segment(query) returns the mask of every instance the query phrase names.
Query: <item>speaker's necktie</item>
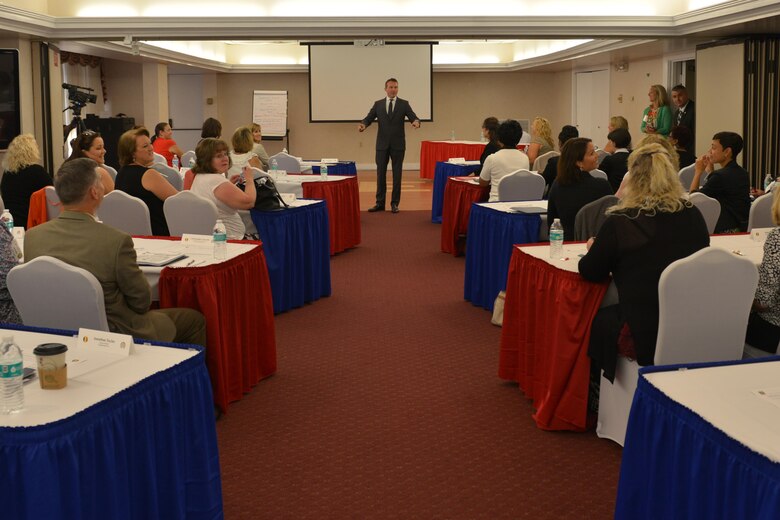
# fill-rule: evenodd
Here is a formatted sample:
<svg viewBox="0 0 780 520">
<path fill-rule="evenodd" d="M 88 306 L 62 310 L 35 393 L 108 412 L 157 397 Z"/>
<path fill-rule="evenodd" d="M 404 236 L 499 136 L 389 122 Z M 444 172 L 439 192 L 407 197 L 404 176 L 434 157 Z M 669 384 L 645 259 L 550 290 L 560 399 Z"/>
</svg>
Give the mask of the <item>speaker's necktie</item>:
<svg viewBox="0 0 780 520">
<path fill-rule="evenodd" d="M 389 105 L 388 115 L 391 116 L 392 116 L 394 107 L 394 99 L 391 99 Z"/>
</svg>

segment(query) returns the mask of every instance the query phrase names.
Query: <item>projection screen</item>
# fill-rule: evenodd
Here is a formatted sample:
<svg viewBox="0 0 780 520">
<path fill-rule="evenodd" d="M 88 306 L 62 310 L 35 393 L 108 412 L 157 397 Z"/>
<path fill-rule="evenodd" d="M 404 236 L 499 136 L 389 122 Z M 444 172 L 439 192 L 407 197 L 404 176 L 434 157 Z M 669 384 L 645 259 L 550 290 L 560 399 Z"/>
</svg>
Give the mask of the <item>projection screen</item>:
<svg viewBox="0 0 780 520">
<path fill-rule="evenodd" d="M 399 97 L 408 100 L 418 117 L 424 121 L 432 121 L 432 43 L 388 43 L 384 45 L 356 45 L 351 42 L 349 44 L 309 43 L 310 122 L 355 122 L 363 119 L 375 101 L 385 96 L 384 85 L 386 80 L 394 76 L 399 82 Z"/>
</svg>

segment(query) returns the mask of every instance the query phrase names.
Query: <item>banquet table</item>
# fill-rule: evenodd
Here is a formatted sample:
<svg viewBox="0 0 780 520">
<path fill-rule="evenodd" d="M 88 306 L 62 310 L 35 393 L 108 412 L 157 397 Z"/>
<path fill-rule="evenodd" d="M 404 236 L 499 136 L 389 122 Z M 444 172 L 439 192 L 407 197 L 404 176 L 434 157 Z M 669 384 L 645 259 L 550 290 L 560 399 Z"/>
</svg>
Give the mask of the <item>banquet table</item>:
<svg viewBox="0 0 780 520">
<path fill-rule="evenodd" d="M 459 236 L 466 235 L 472 204 L 476 202 L 484 202 L 488 200 L 490 186 L 480 187 L 478 180 L 472 177 L 450 177 L 446 182 L 443 200 L 442 215 L 441 244 L 441 251 L 456 256 L 462 255 L 465 251 L 463 247 L 465 243 L 458 240 Z"/>
<path fill-rule="evenodd" d="M 358 178 L 354 176 L 329 175 L 325 181 L 318 175 L 293 175 L 277 176 L 275 182 L 280 193 L 293 193 L 299 198 L 325 200 L 328 212 L 330 232 L 330 254 L 334 255 L 356 246 L 361 243 L 361 234 Z"/>
<path fill-rule="evenodd" d="M 533 417 L 538 427 L 547 430 L 561 430 L 584 431 L 589 427 L 587 408 L 590 362 L 587 352 L 591 322 L 600 306 L 610 281 L 595 283 L 586 281 L 578 273 L 578 260 L 586 251 L 585 243 L 564 243 L 562 258 L 549 259 L 549 245 L 517 246 L 513 251 L 506 282 L 506 296 L 501 337 L 498 374 L 500 378 L 517 382 L 536 410 Z M 711 246 L 725 249 L 760 263 L 763 244 L 752 240 L 748 234 L 738 235 L 711 236 Z"/>
<path fill-rule="evenodd" d="M 465 164 L 459 164 L 447 162 L 437 162 L 435 170 L 432 199 L 432 206 L 431 219 L 433 223 L 442 223 L 442 214 L 444 199 L 444 194 L 448 179 L 452 177 L 464 177 L 473 172 L 479 170 L 480 166 L 479 161 L 470 161 Z"/>
<path fill-rule="evenodd" d="M 625 445 L 623 451 L 615 515 L 616 519 L 700 518 L 715 519 L 780 519 L 780 395 L 780 357 L 773 356 L 756 360 L 649 367 L 641 368 L 629 419 Z"/>
<path fill-rule="evenodd" d="M 158 275 L 160 308 L 181 307 L 193 308 L 204 314 L 207 326 L 207 339 L 206 362 L 211 378 L 215 402 L 224 413 L 229 403 L 239 400 L 261 380 L 276 373 L 276 351 L 272 293 L 263 244 L 255 241 L 231 241 L 228 245 L 228 260 L 215 262 L 210 254 L 206 257 L 188 252 L 188 258 L 164 268 L 142 267 L 148 278 Z M 185 250 L 178 238 L 136 239 L 136 247 L 158 250 L 177 246 L 179 251 Z"/>
<path fill-rule="evenodd" d="M 298 199 L 290 207 L 284 210 L 260 212 L 253 209 L 250 213 L 264 245 L 273 298 L 273 309 L 276 314 L 298 307 L 331 294 L 329 222 L 325 201 L 317 200 Z"/>
<path fill-rule="evenodd" d="M 507 273 L 514 244 L 533 243 L 538 241 L 541 219 L 538 214 L 527 214 L 515 212 L 513 208 L 535 205 L 546 207 L 546 201 L 530 201 L 526 202 L 499 202 L 473 204 L 470 214 L 466 247 L 466 263 L 464 281 L 464 298 L 476 305 L 492 311 L 497 294 L 506 288 Z"/>
<path fill-rule="evenodd" d="M 106 353 L 96 348 L 79 348 L 73 332 L 2 325 L 2 335 L 12 335 L 23 351 L 24 366 L 36 366 L 32 351 L 37 344 L 54 342 L 67 344 L 68 384 L 61 390 L 41 390 L 36 379 L 24 384 L 25 406 L 20 413 L 0 416 L 0 499 L 3 518 L 24 520 L 93 519 L 213 519 L 222 517 L 221 477 L 210 382 L 204 362 L 205 354 L 200 346 L 155 343 L 135 345 L 133 354 L 126 356 Z"/>
<path fill-rule="evenodd" d="M 353 161 L 339 161 L 336 163 L 328 163 L 328 174 L 333 175 L 356 176 L 357 174 L 356 163 Z M 304 161 L 306 164 L 311 166 L 312 173 L 319 175 L 320 173 L 321 161 Z"/>
<path fill-rule="evenodd" d="M 447 161 L 451 158 L 462 158 L 466 160 L 479 160 L 480 157 L 487 143 L 476 141 L 459 141 L 451 140 L 449 141 L 421 141 L 420 158 L 420 178 L 433 179 L 434 177 L 436 162 L 443 161 Z M 527 151 L 528 144 L 518 144 L 517 149 L 523 151 Z"/>
</svg>

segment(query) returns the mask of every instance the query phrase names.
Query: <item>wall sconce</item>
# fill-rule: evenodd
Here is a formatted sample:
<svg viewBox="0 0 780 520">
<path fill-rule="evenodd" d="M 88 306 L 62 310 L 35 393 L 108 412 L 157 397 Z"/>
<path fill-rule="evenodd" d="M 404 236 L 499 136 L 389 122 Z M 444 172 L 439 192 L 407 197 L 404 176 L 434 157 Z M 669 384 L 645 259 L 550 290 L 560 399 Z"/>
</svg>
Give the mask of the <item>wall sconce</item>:
<svg viewBox="0 0 780 520">
<path fill-rule="evenodd" d="M 624 61 L 623 62 L 619 62 L 615 64 L 615 71 L 618 72 L 627 72 L 629 67 L 629 66 L 628 62 Z"/>
</svg>

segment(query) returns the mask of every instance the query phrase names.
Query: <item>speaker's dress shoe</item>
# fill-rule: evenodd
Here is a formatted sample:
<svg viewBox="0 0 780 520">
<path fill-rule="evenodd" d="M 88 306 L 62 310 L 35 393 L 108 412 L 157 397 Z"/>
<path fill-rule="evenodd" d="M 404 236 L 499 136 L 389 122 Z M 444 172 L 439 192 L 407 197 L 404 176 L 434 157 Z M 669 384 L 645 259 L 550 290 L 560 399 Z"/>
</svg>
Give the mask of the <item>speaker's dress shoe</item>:
<svg viewBox="0 0 780 520">
<path fill-rule="evenodd" d="M 391 206 L 391 210 L 394 214 L 399 212 L 399 208 L 397 204 L 392 204 Z"/>
<path fill-rule="evenodd" d="M 384 206 L 376 205 L 368 209 L 368 212 L 374 212 L 383 211 L 385 210 Z"/>
</svg>

